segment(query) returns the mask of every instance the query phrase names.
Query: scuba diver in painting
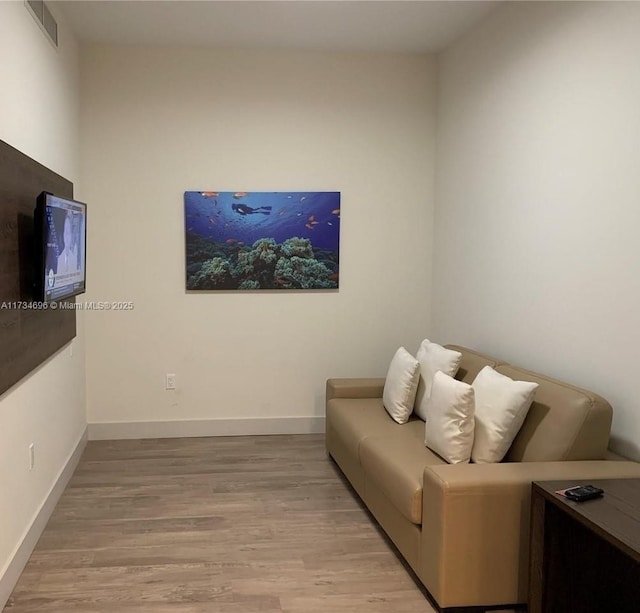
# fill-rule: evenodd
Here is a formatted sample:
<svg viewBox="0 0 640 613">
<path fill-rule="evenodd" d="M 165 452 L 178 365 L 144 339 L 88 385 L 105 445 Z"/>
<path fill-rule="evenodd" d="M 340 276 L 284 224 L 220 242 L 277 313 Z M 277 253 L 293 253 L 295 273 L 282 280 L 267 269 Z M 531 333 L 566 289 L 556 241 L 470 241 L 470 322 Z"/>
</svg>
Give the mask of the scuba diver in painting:
<svg viewBox="0 0 640 613">
<path fill-rule="evenodd" d="M 240 204 L 232 203 L 232 210 L 243 216 L 254 214 L 270 215 L 272 207 L 270 206 L 266 206 L 254 208 L 244 204 Z"/>
</svg>

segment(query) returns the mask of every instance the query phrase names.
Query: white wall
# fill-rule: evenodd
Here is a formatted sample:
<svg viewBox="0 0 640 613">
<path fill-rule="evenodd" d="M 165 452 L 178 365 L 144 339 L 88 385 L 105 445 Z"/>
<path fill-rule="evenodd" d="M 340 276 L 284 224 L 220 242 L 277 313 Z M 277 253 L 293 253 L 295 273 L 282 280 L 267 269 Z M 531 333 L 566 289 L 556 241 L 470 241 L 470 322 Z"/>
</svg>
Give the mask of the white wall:
<svg viewBox="0 0 640 613">
<path fill-rule="evenodd" d="M 428 332 L 433 195 L 434 95 L 432 58 L 426 56 L 217 51 L 197 48 L 92 46 L 83 52 L 81 134 L 83 192 L 90 204 L 88 268 L 91 299 L 134 301 L 133 312 L 92 313 L 87 319 L 89 423 L 205 419 L 323 417 L 324 382 L 328 376 L 383 376 L 393 353 L 402 342 L 412 351 Z M 187 190 L 253 191 L 332 190 L 342 191 L 341 284 L 339 292 L 185 293 L 183 192 Z M 178 392 L 164 392 L 164 373 L 177 373 Z"/>
<path fill-rule="evenodd" d="M 79 335 L 73 342 L 73 358 L 70 345 L 60 351 L 43 365 L 0 397 L 0 608 L 4 604 L 2 579 L 31 523 L 86 427 L 85 402 L 84 345 L 81 320 L 78 325 Z M 74 182 L 78 179 L 78 100 L 79 62 L 77 45 L 63 22 L 59 23 L 60 46 L 57 52 L 46 39 L 22 2 L 0 2 L 0 81 L 3 85 L 0 100 L 0 138 L 34 159 Z M 35 443 L 35 466 L 33 471 L 28 471 L 28 445 Z"/>
<path fill-rule="evenodd" d="M 439 58 L 438 86 L 437 201 L 435 232 L 433 331 L 438 338 L 455 341 L 591 389 L 604 395 L 614 406 L 613 442 L 616 449 L 640 456 L 640 398 L 633 375 L 640 338 L 639 314 L 640 294 L 640 204 L 640 68 L 640 4 L 599 2 L 595 3 L 511 3 L 500 8 Z"/>
</svg>

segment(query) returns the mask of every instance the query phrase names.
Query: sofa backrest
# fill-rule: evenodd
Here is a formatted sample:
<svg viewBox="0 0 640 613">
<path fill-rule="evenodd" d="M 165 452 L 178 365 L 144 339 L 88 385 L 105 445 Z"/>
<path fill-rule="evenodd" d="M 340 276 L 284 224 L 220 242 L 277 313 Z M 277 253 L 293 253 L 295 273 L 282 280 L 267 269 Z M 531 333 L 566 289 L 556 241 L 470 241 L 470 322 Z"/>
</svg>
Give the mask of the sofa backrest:
<svg viewBox="0 0 640 613">
<path fill-rule="evenodd" d="M 515 380 L 533 381 L 539 384 L 533 403 L 522 427 L 505 458 L 505 462 L 524 462 L 603 459 L 608 447 L 612 417 L 612 408 L 605 399 L 594 393 L 545 376 L 503 362 L 460 346 L 447 345 L 451 348 L 461 352 L 463 357 L 457 378 L 471 384 L 479 371 L 486 365 L 490 365 L 499 372 Z"/>
<path fill-rule="evenodd" d="M 458 345 L 446 345 L 447 348 L 460 352 L 462 355 L 461 363 L 457 374 L 455 378 L 466 383 L 471 384 L 481 369 L 488 365 L 494 368 L 501 362 L 493 358 Z"/>
<path fill-rule="evenodd" d="M 522 369 L 509 365 L 503 364 L 496 367 L 497 371 L 515 380 L 533 381 L 540 384 L 524 424 L 505 457 L 505 461 L 547 461 L 604 459 L 608 445 L 612 418 L 612 408 L 605 399 L 592 392 Z"/>
</svg>

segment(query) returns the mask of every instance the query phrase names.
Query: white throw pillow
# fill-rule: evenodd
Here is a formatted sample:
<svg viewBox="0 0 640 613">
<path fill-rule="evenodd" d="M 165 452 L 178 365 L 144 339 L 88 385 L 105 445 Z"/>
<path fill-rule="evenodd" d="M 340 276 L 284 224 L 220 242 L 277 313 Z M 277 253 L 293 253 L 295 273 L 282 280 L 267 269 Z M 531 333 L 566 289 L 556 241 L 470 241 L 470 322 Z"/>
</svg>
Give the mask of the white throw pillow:
<svg viewBox="0 0 640 613">
<path fill-rule="evenodd" d="M 420 364 L 420 376 L 414 409 L 415 413 L 422 419 L 426 421 L 428 412 L 427 405 L 431 391 L 433 378 L 436 372 L 440 371 L 447 375 L 454 377 L 458 370 L 462 357 L 461 353 L 453 350 L 447 349 L 426 339 L 421 344 L 418 350 L 416 357 Z"/>
<path fill-rule="evenodd" d="M 425 435 L 425 445 L 451 464 L 468 463 L 470 459 L 474 440 L 474 419 L 475 397 L 474 389 L 469 384 L 456 380 L 440 371 L 434 374 L 430 397 L 427 404 L 429 418 L 426 424 Z"/>
<path fill-rule="evenodd" d="M 402 424 L 406 423 L 413 409 L 419 374 L 419 363 L 404 347 L 400 347 L 396 352 L 390 365 L 385 382 L 383 393 L 383 404 L 390 416 L 398 423 Z"/>
<path fill-rule="evenodd" d="M 503 459 L 521 427 L 532 403 L 538 384 L 524 381 L 515 381 L 508 377 L 499 373 L 489 366 L 485 366 L 479 373 L 472 384 L 475 392 L 475 437 L 471 457 L 475 463 L 486 463 L 499 462 Z"/>
</svg>

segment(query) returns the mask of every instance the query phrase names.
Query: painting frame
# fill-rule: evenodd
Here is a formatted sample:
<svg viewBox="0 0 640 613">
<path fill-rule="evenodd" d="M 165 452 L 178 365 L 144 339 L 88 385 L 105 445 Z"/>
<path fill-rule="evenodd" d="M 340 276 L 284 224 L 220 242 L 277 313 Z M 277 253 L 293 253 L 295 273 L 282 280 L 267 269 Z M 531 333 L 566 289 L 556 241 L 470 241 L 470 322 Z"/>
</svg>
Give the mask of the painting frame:
<svg viewBox="0 0 640 613">
<path fill-rule="evenodd" d="M 341 193 L 336 191 L 237 192 L 204 190 L 184 192 L 185 238 L 185 282 L 187 291 L 308 290 L 337 290 L 339 286 L 341 211 Z"/>
</svg>

